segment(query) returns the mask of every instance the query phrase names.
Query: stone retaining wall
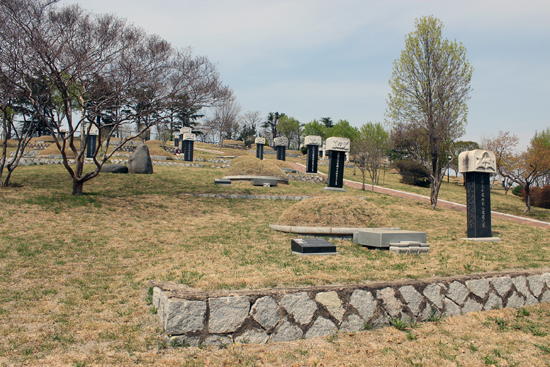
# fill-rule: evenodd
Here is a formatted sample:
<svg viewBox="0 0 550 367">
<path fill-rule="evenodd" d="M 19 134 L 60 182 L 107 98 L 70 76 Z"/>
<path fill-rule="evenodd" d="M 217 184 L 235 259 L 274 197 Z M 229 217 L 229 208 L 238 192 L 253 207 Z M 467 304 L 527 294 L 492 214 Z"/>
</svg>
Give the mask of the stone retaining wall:
<svg viewBox="0 0 550 367">
<path fill-rule="evenodd" d="M 391 282 L 380 282 L 363 285 L 337 286 L 321 286 L 302 288 L 272 289 L 252 291 L 216 292 L 196 292 L 188 287 L 166 282 L 150 282 L 153 289 L 153 305 L 157 308 L 159 321 L 169 339 L 193 346 L 201 344 L 219 345 L 240 342 L 258 343 L 287 341 L 325 336 L 338 332 L 356 332 L 370 326 L 374 327 L 386 325 L 393 319 L 424 321 L 435 316 L 446 316 L 505 307 L 517 307 L 550 301 L 550 271 L 506 272 Z"/>
</svg>

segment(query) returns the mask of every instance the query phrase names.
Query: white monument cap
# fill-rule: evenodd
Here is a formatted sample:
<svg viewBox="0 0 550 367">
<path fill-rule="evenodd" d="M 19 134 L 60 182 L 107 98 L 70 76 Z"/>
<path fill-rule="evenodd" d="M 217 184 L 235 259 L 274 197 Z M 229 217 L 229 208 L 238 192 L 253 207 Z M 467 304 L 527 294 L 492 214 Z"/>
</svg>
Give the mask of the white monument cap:
<svg viewBox="0 0 550 367">
<path fill-rule="evenodd" d="M 192 133 L 192 128 L 188 127 L 184 127 L 180 128 L 180 134 Z"/>
<path fill-rule="evenodd" d="M 264 144 L 264 146 L 266 142 L 266 138 L 264 137 L 256 137 L 255 140 L 255 144 Z"/>
<path fill-rule="evenodd" d="M 342 137 L 331 137 L 326 140 L 326 150 L 340 151 L 349 152 L 350 148 L 350 139 Z"/>
<path fill-rule="evenodd" d="M 494 153 L 490 151 L 477 149 L 479 150 L 475 150 L 467 151 L 460 153 L 459 158 L 459 172 L 462 173 L 471 172 L 494 173 L 496 172 L 496 157 Z"/>
<path fill-rule="evenodd" d="M 99 130 L 96 126 L 92 124 L 91 128 L 90 125 L 90 123 L 84 123 L 82 126 L 82 135 L 86 135 L 87 131 L 89 136 L 99 135 Z M 88 130 L 88 128 L 90 128 L 89 133 Z"/>
<path fill-rule="evenodd" d="M 192 133 L 184 133 L 183 136 L 183 140 L 190 141 L 195 141 L 196 139 L 196 135 Z"/>
<path fill-rule="evenodd" d="M 309 135 L 310 136 L 306 136 L 304 140 L 304 145 L 308 146 L 309 145 L 314 145 L 321 146 L 322 144 L 322 140 L 321 136 L 317 136 Z"/>
<path fill-rule="evenodd" d="M 274 146 L 287 146 L 288 144 L 288 139 L 285 137 L 278 137 L 276 138 L 275 138 L 273 142 L 274 142 Z"/>
</svg>

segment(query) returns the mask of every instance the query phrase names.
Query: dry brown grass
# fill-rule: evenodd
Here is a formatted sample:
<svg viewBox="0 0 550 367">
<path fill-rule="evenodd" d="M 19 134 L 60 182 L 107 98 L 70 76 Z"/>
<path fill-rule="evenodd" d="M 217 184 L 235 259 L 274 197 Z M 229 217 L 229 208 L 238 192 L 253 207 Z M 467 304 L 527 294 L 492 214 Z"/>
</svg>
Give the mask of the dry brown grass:
<svg viewBox="0 0 550 367">
<path fill-rule="evenodd" d="M 286 178 L 286 174 L 271 160 L 262 160 L 250 155 L 244 155 L 235 159 L 230 167 L 225 174 L 225 176 L 251 175 L 258 176 L 268 176 Z"/>
<path fill-rule="evenodd" d="M 352 284 L 380 280 L 429 277 L 520 268 L 526 269 L 547 266 L 550 253 L 547 230 L 498 220 L 493 221 L 493 229 L 503 241 L 483 244 L 461 241 L 466 229 L 465 214 L 446 209 L 430 210 L 429 205 L 352 189 L 348 193 L 328 192 L 319 185 L 296 182 L 272 188 L 242 186 L 217 187 L 211 182 L 225 171 L 220 169 L 180 167 L 155 167 L 154 175 L 101 175 L 85 185 L 85 195 L 79 198 L 70 196 L 71 184 L 63 167 L 55 166 L 19 167 L 12 180 L 21 185 L 0 189 L 0 365 L 66 366 L 121 365 L 216 366 L 224 365 L 273 366 L 411 365 L 438 366 L 452 365 L 477 366 L 486 364 L 483 358 L 495 358 L 502 367 L 519 361 L 528 366 L 544 366 L 548 354 L 535 345 L 550 346 L 550 305 L 529 306 L 531 316 L 517 318 L 515 309 L 470 314 L 433 323 L 425 323 L 411 330 L 415 338 L 409 339 L 408 334 L 391 328 L 285 343 L 262 345 L 231 345 L 226 348 L 179 348 L 166 344 L 154 310 L 147 302 L 147 283 L 150 279 L 175 281 L 198 289 L 215 290 L 322 284 Z M 406 229 L 426 231 L 431 248 L 427 255 L 398 255 L 384 251 L 373 251 L 354 245 L 350 240 L 333 240 L 341 255 L 326 257 L 297 257 L 290 250 L 290 241 L 295 235 L 272 231 L 268 227 L 296 202 L 291 201 L 214 199 L 189 196 L 185 192 L 208 192 L 299 195 L 307 192 L 337 198 L 363 196 L 386 215 L 390 224 Z M 502 332 L 490 318 L 503 319 L 508 328 Z M 536 336 L 530 329 L 541 331 Z"/>
<path fill-rule="evenodd" d="M 384 211 L 378 208 L 373 202 L 365 200 L 359 200 L 353 197 L 344 197 L 329 196 L 312 198 L 299 202 L 286 210 L 279 216 L 278 224 L 296 226 L 317 226 L 366 228 L 381 227 L 388 226 L 389 224 Z"/>
<path fill-rule="evenodd" d="M 61 151 L 60 151 L 55 143 L 51 143 L 50 145 L 39 153 L 38 153 L 37 157 L 49 157 L 49 155 L 61 155 Z M 72 157 L 72 151 L 68 145 L 68 143 L 65 147 L 65 151 L 68 157 Z M 78 137 L 79 138 L 75 138 L 75 147 L 80 150 L 80 138 Z M 36 138 L 39 139 L 41 138 Z"/>
<path fill-rule="evenodd" d="M 293 168 L 291 164 L 289 162 L 285 161 L 283 161 L 275 159 L 276 160 L 269 160 L 271 161 L 280 168 Z"/>
</svg>

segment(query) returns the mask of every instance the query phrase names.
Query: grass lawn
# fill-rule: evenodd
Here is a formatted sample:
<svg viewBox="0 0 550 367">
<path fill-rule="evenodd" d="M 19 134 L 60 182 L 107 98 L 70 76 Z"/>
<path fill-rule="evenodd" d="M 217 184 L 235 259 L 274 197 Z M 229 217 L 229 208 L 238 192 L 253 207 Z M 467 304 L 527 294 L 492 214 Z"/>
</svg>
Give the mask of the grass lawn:
<svg viewBox="0 0 550 367">
<path fill-rule="evenodd" d="M 65 365 L 72 366 L 152 364 L 182 366 L 227 365 L 319 366 L 348 365 L 513 365 L 545 366 L 550 352 L 550 306 L 545 304 L 519 310 L 496 310 L 429 322 L 400 331 L 392 327 L 350 334 L 336 334 L 326 338 L 264 345 L 231 345 L 224 348 L 186 348 L 167 345 L 149 299 L 147 284 L 150 279 L 174 281 L 204 290 L 223 290 L 300 285 L 365 283 L 369 281 L 440 276 L 476 272 L 547 267 L 550 254 L 548 230 L 493 219 L 493 234 L 502 238 L 501 242 L 484 244 L 461 241 L 466 231 L 466 214 L 445 209 L 430 210 L 429 205 L 365 191 L 349 189 L 347 193 L 325 191 L 324 185 L 296 182 L 271 188 L 256 187 L 244 182 L 228 186 L 215 186 L 212 181 L 226 172 L 206 163 L 204 168 L 154 166 L 154 175 L 126 175 L 104 174 L 84 185 L 85 195 L 72 198 L 70 178 L 62 166 L 19 167 L 13 174 L 13 185 L 0 191 L 0 365 Z M 429 255 L 399 255 L 382 251 L 370 251 L 345 240 L 334 240 L 341 255 L 328 257 L 297 257 L 290 252 L 290 241 L 295 235 L 272 231 L 268 225 L 277 221 L 282 212 L 296 202 L 276 200 L 238 200 L 195 197 L 190 193 L 222 193 L 292 195 L 332 195 L 361 196 L 377 205 L 392 225 L 405 229 L 426 231 L 431 248 Z M 453 183 L 442 186 L 441 197 L 452 200 L 464 189 Z M 510 212 L 522 204 L 517 197 L 503 195 L 498 199 Z M 195 157 L 214 158 L 217 154 L 195 151 Z M 385 185 L 402 185 L 386 174 Z M 223 149 L 226 156 L 243 152 Z"/>
</svg>

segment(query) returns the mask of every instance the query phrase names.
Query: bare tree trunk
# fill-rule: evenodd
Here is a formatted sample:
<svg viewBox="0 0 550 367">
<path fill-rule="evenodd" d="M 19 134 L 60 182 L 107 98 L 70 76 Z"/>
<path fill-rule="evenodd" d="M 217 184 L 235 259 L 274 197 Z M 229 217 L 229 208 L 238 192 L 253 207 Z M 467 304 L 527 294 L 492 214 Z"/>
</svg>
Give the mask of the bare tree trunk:
<svg viewBox="0 0 550 367">
<path fill-rule="evenodd" d="M 525 202 L 526 206 L 524 212 L 526 214 L 530 214 L 530 209 L 531 205 L 530 204 L 530 186 L 531 185 L 527 184 L 524 186 L 525 196 Z"/>
<path fill-rule="evenodd" d="M 83 181 L 77 179 L 73 179 L 73 187 L 72 192 L 71 194 L 75 196 L 79 196 L 83 194 Z"/>
</svg>

